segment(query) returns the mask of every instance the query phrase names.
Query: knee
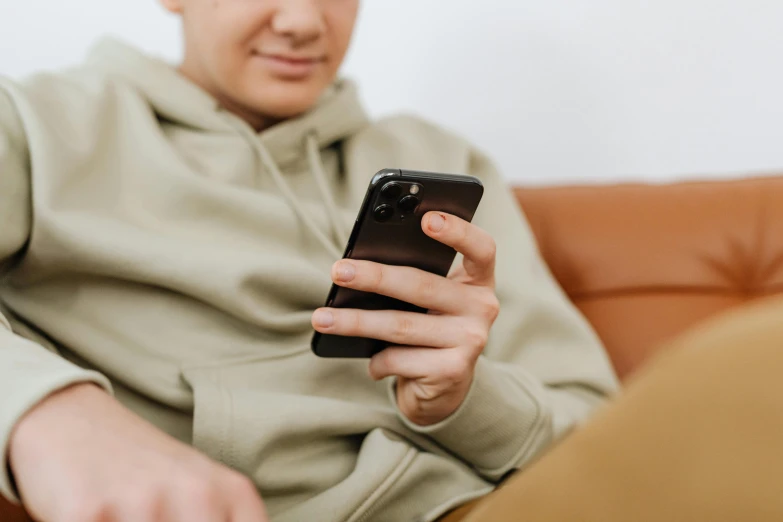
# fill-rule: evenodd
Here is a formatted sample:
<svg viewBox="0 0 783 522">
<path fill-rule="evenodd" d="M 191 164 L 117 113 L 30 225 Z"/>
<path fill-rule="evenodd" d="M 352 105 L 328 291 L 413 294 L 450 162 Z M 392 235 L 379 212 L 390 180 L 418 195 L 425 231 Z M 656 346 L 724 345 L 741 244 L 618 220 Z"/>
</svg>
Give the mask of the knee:
<svg viewBox="0 0 783 522">
<path fill-rule="evenodd" d="M 711 319 L 669 343 L 638 377 L 639 380 L 662 379 L 675 385 L 697 381 L 706 386 L 723 386 L 732 389 L 739 385 L 747 387 L 754 381 L 768 386 L 770 382 L 778 382 L 783 369 L 783 298 L 773 298 L 760 301 Z"/>
</svg>

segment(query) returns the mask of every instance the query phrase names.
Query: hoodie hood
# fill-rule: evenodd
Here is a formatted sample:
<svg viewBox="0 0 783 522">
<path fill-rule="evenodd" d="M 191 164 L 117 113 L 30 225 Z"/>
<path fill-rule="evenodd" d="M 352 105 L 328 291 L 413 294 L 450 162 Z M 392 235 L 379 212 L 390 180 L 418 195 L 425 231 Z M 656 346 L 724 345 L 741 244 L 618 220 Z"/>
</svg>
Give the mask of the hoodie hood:
<svg viewBox="0 0 783 522">
<path fill-rule="evenodd" d="M 88 54 L 87 65 L 110 75 L 121 77 L 123 81 L 137 89 L 160 117 L 182 125 L 207 131 L 236 131 L 237 122 L 230 122 L 215 98 L 179 73 L 173 65 L 163 60 L 147 55 L 132 47 L 114 39 L 107 38 L 98 42 Z M 327 147 L 352 135 L 368 125 L 370 121 L 360 101 L 355 83 L 345 79 L 339 79 L 327 89 L 313 108 L 301 116 L 284 121 L 257 133 L 247 124 L 234 115 L 230 116 L 246 125 L 256 135 L 277 165 L 283 167 L 304 157 L 304 142 L 307 137 L 314 137 L 319 149 Z"/>
<path fill-rule="evenodd" d="M 338 259 L 350 232 L 345 226 L 328 183 L 321 157 L 321 150 L 354 134 L 369 124 L 369 120 L 359 100 L 355 85 L 347 80 L 338 80 L 327 89 L 313 108 L 301 116 L 284 121 L 258 133 L 242 119 L 222 109 L 216 99 L 179 73 L 175 67 L 162 60 L 148 56 L 129 46 L 111 39 L 105 39 L 97 44 L 88 55 L 87 66 L 116 77 L 137 90 L 157 115 L 175 124 L 209 132 L 224 132 L 235 133 L 247 142 L 256 155 L 262 168 L 260 175 L 268 175 L 302 223 L 333 258 Z M 298 194 L 291 188 L 283 173 L 287 166 L 299 161 L 304 161 L 327 211 L 331 234 L 324 234 L 311 213 L 307 212 Z"/>
</svg>

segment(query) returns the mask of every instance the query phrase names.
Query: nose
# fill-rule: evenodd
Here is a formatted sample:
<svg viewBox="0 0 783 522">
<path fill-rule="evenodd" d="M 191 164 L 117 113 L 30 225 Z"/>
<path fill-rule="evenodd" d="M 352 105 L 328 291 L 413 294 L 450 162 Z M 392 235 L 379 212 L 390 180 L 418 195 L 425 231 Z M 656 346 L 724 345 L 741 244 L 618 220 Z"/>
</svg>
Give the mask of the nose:
<svg viewBox="0 0 783 522">
<path fill-rule="evenodd" d="M 276 33 L 290 39 L 294 45 L 303 45 L 318 39 L 323 33 L 325 29 L 324 19 L 319 0 L 282 0 L 279 4 L 272 21 L 272 30 Z"/>
</svg>

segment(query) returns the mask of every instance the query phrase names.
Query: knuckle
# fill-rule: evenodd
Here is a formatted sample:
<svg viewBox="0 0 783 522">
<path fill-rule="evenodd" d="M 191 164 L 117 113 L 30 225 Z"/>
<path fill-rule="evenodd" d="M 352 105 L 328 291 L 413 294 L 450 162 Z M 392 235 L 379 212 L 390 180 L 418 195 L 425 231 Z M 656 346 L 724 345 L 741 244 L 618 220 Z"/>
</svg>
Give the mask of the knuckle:
<svg viewBox="0 0 783 522">
<path fill-rule="evenodd" d="M 489 255 L 493 260 L 496 258 L 497 252 L 497 244 L 494 238 L 488 235 L 488 246 L 487 250 Z"/>
<path fill-rule="evenodd" d="M 227 480 L 227 486 L 230 488 L 231 492 L 239 498 L 247 498 L 257 496 L 257 490 L 255 485 L 252 480 L 248 477 L 239 473 L 232 473 Z"/>
<path fill-rule="evenodd" d="M 59 509 L 59 520 L 63 522 L 102 522 L 108 519 L 110 512 L 110 506 L 108 502 L 104 500 L 96 498 L 87 498 L 81 497 L 72 500 Z"/>
<path fill-rule="evenodd" d="M 403 315 L 395 321 L 394 331 L 394 335 L 395 339 L 402 341 L 409 338 L 414 328 L 413 320 L 408 315 Z"/>
<path fill-rule="evenodd" d="M 345 321 L 347 329 L 347 334 L 352 335 L 357 335 L 361 334 L 363 330 L 364 324 L 363 314 L 359 311 L 354 311 L 346 313 L 346 321 Z"/>
<path fill-rule="evenodd" d="M 482 249 L 479 255 L 479 262 L 485 265 L 494 265 L 496 259 L 497 251 L 497 245 L 493 238 L 489 237 L 486 242 L 486 246 Z"/>
<path fill-rule="evenodd" d="M 464 245 L 468 244 L 470 235 L 469 230 L 470 225 L 462 221 L 461 226 L 456 227 L 457 230 L 455 232 L 456 239 L 459 244 Z"/>
<path fill-rule="evenodd" d="M 386 282 L 388 278 L 388 272 L 386 267 L 381 264 L 376 264 L 372 274 L 371 280 L 372 288 L 382 288 Z"/>
<path fill-rule="evenodd" d="M 136 520 L 157 520 L 160 510 L 162 506 L 161 501 L 161 495 L 151 488 L 138 488 L 126 498 L 124 504 L 129 513 L 133 513 Z"/>
<path fill-rule="evenodd" d="M 371 375 L 378 376 L 390 373 L 393 369 L 393 359 L 394 355 L 392 349 L 386 349 L 373 356 L 369 364 Z"/>
<path fill-rule="evenodd" d="M 425 417 L 430 407 L 428 403 L 437 399 L 442 395 L 443 391 L 440 387 L 430 386 L 425 386 L 418 389 L 416 394 L 418 399 L 412 407 L 412 413 L 422 418 Z M 446 380 L 450 378 L 443 374 L 442 378 Z"/>
<path fill-rule="evenodd" d="M 216 493 L 211 480 L 203 476 L 191 476 L 181 480 L 179 488 L 182 495 L 192 500 L 201 504 L 209 504 L 215 497 Z"/>
<path fill-rule="evenodd" d="M 441 373 L 441 377 L 447 381 L 452 383 L 455 382 L 459 382 L 465 376 L 469 369 L 468 361 L 466 357 L 456 351 L 452 356 L 444 360 L 443 363 Z"/>
<path fill-rule="evenodd" d="M 500 308 L 500 303 L 495 293 L 490 291 L 491 292 L 484 292 L 480 300 L 480 304 L 481 316 L 493 323 L 499 314 Z"/>
<path fill-rule="evenodd" d="M 463 333 L 463 340 L 466 345 L 472 348 L 479 348 L 483 349 L 488 340 L 488 332 L 485 328 L 472 324 L 464 326 Z"/>
<path fill-rule="evenodd" d="M 418 275 L 418 280 L 416 284 L 417 292 L 420 297 L 426 300 L 431 300 L 437 296 L 438 292 L 438 285 L 434 277 L 429 274 L 422 273 Z"/>
</svg>

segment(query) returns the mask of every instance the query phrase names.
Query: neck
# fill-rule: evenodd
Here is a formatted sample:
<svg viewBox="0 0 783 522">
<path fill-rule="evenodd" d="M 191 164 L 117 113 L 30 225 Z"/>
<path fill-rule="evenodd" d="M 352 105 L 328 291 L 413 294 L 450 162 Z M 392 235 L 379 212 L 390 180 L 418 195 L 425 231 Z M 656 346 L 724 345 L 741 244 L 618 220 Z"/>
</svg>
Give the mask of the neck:
<svg viewBox="0 0 783 522">
<path fill-rule="evenodd" d="M 218 101 L 221 107 L 231 113 L 240 118 L 250 125 L 255 131 L 259 133 L 279 122 L 277 119 L 271 118 L 241 106 L 235 103 L 231 100 L 214 93 L 210 92 Z"/>
<path fill-rule="evenodd" d="M 246 122 L 257 132 L 261 132 L 279 122 L 279 120 L 269 117 L 247 108 L 225 96 L 216 88 L 210 83 L 206 81 L 203 75 L 197 73 L 197 69 L 191 67 L 187 59 L 178 69 L 179 73 L 213 97 L 222 108 L 233 114 Z"/>
</svg>

